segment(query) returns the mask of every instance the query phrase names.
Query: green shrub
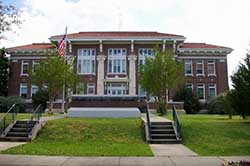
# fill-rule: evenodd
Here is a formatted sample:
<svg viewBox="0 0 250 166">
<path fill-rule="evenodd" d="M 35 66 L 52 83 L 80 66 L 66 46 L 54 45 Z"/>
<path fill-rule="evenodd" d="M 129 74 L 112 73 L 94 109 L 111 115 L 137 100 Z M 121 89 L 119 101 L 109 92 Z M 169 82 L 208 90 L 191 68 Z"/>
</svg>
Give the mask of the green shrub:
<svg viewBox="0 0 250 166">
<path fill-rule="evenodd" d="M 34 96 L 33 94 L 32 100 L 33 108 L 35 108 L 41 104 L 42 110 L 45 110 L 47 107 L 47 101 L 49 101 L 48 91 L 44 89 L 41 89 L 43 90 L 39 90 Z"/>
<path fill-rule="evenodd" d="M 15 109 L 19 112 L 22 113 L 20 112 L 25 112 L 25 108 L 26 108 L 24 99 L 22 99 L 22 98 L 18 96 L 14 96 L 6 97 L 0 96 L 0 112 L 7 112 L 10 107 L 14 104 L 15 104 L 17 105 L 13 108 Z"/>
<path fill-rule="evenodd" d="M 191 90 L 184 87 L 182 88 L 178 91 L 176 93 L 173 99 L 175 101 L 183 101 L 184 103 L 184 110 L 185 110 L 187 114 L 193 114 L 198 113 L 201 108 L 201 105 L 197 96 L 193 93 L 192 92 Z"/>
<path fill-rule="evenodd" d="M 230 119 L 231 119 L 233 114 L 235 114 L 235 112 L 232 107 L 232 100 L 231 91 L 225 93 L 223 93 L 216 97 L 212 99 L 208 102 L 208 108 L 209 112 L 207 113 L 212 114 L 228 114 Z"/>
</svg>

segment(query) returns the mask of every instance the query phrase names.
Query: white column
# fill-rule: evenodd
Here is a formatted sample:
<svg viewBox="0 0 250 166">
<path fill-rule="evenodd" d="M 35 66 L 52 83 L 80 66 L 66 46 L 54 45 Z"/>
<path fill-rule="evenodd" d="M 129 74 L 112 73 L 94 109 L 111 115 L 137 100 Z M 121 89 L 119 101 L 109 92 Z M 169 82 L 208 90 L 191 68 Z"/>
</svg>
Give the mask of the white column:
<svg viewBox="0 0 250 166">
<path fill-rule="evenodd" d="M 98 70 L 97 77 L 97 95 L 103 95 L 104 93 L 104 67 L 105 55 L 98 55 L 97 58 L 98 63 L 98 67 L 97 72 Z"/>
<path fill-rule="evenodd" d="M 137 58 L 136 55 L 130 55 L 128 56 L 129 64 L 129 95 L 136 95 L 136 64 L 135 62 Z"/>
<path fill-rule="evenodd" d="M 163 52 L 165 52 L 166 48 L 166 40 L 163 40 L 162 49 Z"/>
</svg>

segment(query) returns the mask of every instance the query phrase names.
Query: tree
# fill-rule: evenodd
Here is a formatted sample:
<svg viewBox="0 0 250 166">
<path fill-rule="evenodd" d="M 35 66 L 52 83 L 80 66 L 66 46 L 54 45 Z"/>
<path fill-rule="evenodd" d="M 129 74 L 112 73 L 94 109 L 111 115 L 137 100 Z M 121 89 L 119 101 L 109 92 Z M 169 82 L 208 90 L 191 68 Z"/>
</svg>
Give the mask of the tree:
<svg viewBox="0 0 250 166">
<path fill-rule="evenodd" d="M 4 5 L 1 0 L 0 3 L 0 40 L 3 39 L 3 32 L 7 31 L 11 31 L 12 30 L 12 26 L 15 25 L 19 26 L 21 24 L 21 20 L 18 18 L 20 17 L 19 12 L 14 6 L 10 5 Z"/>
<path fill-rule="evenodd" d="M 199 99 L 192 91 L 192 90 L 185 87 L 185 86 L 181 88 L 176 92 L 176 93 L 173 100 L 176 101 L 183 101 L 184 103 L 184 110 L 185 110 L 187 114 L 193 114 L 198 113 L 201 108 L 201 104 L 200 104 Z"/>
<path fill-rule="evenodd" d="M 44 88 L 47 89 L 49 101 L 49 111 L 51 114 L 53 106 L 53 102 L 56 98 L 56 97 L 62 93 L 62 90 L 64 86 L 68 88 L 73 89 L 78 81 L 78 78 L 76 72 L 72 69 L 73 67 L 73 62 L 68 62 L 58 55 L 52 56 L 48 55 L 47 59 L 39 62 L 39 65 L 35 72 L 30 71 L 31 75 L 31 83 L 37 85 L 40 89 Z"/>
<path fill-rule="evenodd" d="M 44 111 L 47 107 L 47 103 L 49 100 L 48 91 L 45 89 L 41 89 L 37 91 L 37 93 L 32 96 L 32 103 L 34 108 L 36 108 L 41 104 L 42 111 L 43 109 Z"/>
<path fill-rule="evenodd" d="M 163 115 L 166 111 L 168 92 L 178 86 L 181 81 L 183 77 L 183 64 L 184 63 L 175 61 L 172 50 L 168 50 L 164 52 L 158 51 L 160 50 L 155 50 L 155 56 L 151 58 L 147 57 L 144 65 L 141 65 L 139 71 L 140 84 L 145 91 L 150 95 L 157 96 L 157 101 L 158 109 Z"/>
<path fill-rule="evenodd" d="M 233 74 L 233 76 L 231 76 L 232 81 L 232 85 L 234 89 L 232 92 L 232 96 L 233 100 L 231 101 L 232 103 L 232 105 L 235 111 L 240 114 L 243 118 L 246 118 L 246 116 L 250 116 L 250 92 L 250 51 L 249 49 L 246 55 L 246 58 L 244 59 L 244 63 L 240 63 L 240 65 L 236 73 Z"/>
<path fill-rule="evenodd" d="M 7 58 L 5 53 L 5 49 L 3 48 L 4 49 L 0 49 L 0 96 L 7 96 L 8 94 L 8 77 L 9 75 L 8 71 L 9 67 L 9 63 L 8 58 Z"/>
</svg>

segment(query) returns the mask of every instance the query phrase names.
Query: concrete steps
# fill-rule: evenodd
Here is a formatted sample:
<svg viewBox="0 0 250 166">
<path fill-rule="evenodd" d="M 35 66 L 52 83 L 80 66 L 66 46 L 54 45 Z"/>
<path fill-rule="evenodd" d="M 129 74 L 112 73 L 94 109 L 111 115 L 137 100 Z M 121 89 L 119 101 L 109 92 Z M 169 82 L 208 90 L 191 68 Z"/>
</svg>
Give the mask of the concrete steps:
<svg viewBox="0 0 250 166">
<path fill-rule="evenodd" d="M 181 143 L 181 140 L 178 140 L 175 133 L 174 129 L 173 124 L 172 122 L 151 122 L 151 131 L 150 135 L 151 135 L 150 143 L 155 144 L 168 144 Z"/>
<path fill-rule="evenodd" d="M 5 137 L 1 138 L 2 141 L 10 141 L 21 142 L 25 142 L 30 140 L 29 135 L 29 133 L 35 125 L 36 123 L 36 121 L 31 122 L 29 121 L 16 121 L 16 122 L 13 127 L 9 130 Z"/>
</svg>

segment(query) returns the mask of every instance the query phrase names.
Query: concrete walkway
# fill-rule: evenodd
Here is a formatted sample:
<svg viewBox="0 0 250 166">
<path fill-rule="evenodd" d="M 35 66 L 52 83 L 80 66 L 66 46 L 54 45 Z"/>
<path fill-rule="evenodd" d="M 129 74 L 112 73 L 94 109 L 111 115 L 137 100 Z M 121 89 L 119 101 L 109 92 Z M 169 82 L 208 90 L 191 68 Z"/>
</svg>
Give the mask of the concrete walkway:
<svg viewBox="0 0 250 166">
<path fill-rule="evenodd" d="M 150 114 L 150 121 L 153 122 L 172 122 L 172 121 L 162 117 L 152 114 Z M 141 114 L 141 119 L 145 122 L 147 122 L 146 118 L 146 114 L 144 113 Z"/>
<path fill-rule="evenodd" d="M 236 157 L 77 157 L 55 156 L 36 156 L 14 155 L 0 155 L 0 166 L 25 166 L 29 165 L 36 166 L 83 166 L 101 166 L 99 165 L 106 166 L 220 166 L 224 163 L 226 163 L 229 161 L 238 161 L 245 160 L 250 161 L 250 156 Z"/>
<path fill-rule="evenodd" d="M 26 144 L 26 142 L 0 142 L 0 151 L 2 151 L 13 147 L 21 145 Z"/>
<path fill-rule="evenodd" d="M 191 156 L 198 156 L 198 154 L 194 152 L 185 146 L 181 144 L 150 144 L 150 147 L 155 157 L 161 157 L 182 156 L 190 157 Z"/>
</svg>

